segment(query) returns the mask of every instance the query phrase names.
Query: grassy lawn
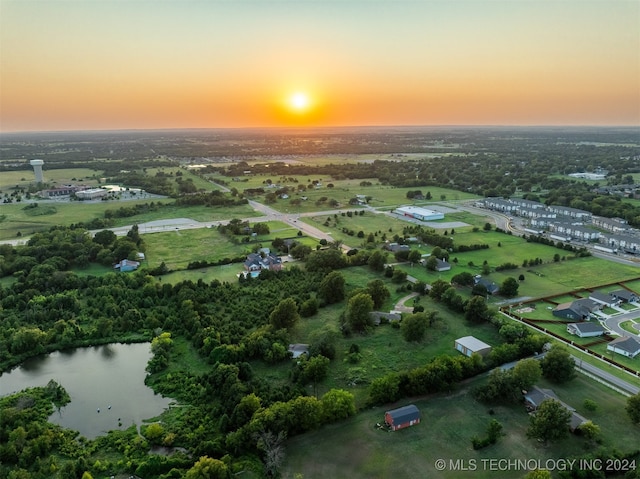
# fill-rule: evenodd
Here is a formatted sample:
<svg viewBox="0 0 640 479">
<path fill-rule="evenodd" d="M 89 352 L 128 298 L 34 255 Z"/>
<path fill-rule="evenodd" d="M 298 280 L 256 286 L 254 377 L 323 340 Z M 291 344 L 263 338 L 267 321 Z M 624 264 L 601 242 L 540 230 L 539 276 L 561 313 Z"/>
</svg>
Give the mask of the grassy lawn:
<svg viewBox="0 0 640 479">
<path fill-rule="evenodd" d="M 366 241 L 366 237 L 371 233 L 373 233 L 377 242 L 384 242 L 383 237 L 392 242 L 395 234 L 402 236 L 402 231 L 404 227 L 408 226 L 408 223 L 388 216 L 380 213 L 376 213 L 366 210 L 360 210 L 364 212 L 361 216 L 358 210 L 349 210 L 355 212 L 351 218 L 346 215 L 324 215 L 309 217 L 302 217 L 300 220 L 331 234 L 334 240 L 338 240 L 352 247 L 362 247 Z M 343 228 L 354 233 L 351 235 L 343 231 Z M 361 238 L 357 236 L 360 231 L 365 235 Z"/>
<path fill-rule="evenodd" d="M 463 317 L 452 313 L 427 297 L 422 297 L 420 303 L 428 311 L 438 311 L 439 319 L 428 331 L 425 339 L 419 343 L 410 343 L 405 341 L 400 330 L 388 324 L 379 325 L 369 334 L 344 337 L 339 333 L 339 317 L 345 307 L 344 303 L 322 308 L 319 313 L 311 318 L 302 319 L 291 342 L 309 343 L 315 331 L 323 330 L 336 332 L 336 357 L 333 361 L 329 377 L 318 386 L 318 393 L 321 394 L 332 388 L 343 388 L 353 392 L 360 407 L 366 401 L 368 382 L 390 372 L 396 372 L 421 366 L 441 354 L 458 355 L 453 346 L 455 339 L 463 336 L 472 335 L 492 345 L 497 345 L 502 341 L 494 327 L 488 324 L 480 325 L 472 325 L 466 322 Z M 371 279 L 375 277 L 361 268 L 362 279 L 354 283 L 355 275 L 345 274 L 348 288 L 364 286 Z M 351 344 L 358 344 L 362 356 L 361 360 L 354 364 L 345 361 Z M 407 296 L 408 292 L 396 292 L 388 285 L 393 297 L 389 302 L 395 304 L 396 298 Z M 282 374 L 277 371 L 269 374 Z"/>
<path fill-rule="evenodd" d="M 256 247 L 271 247 L 271 243 L 276 237 L 285 238 L 294 238 L 298 241 L 313 248 L 318 244 L 316 240 L 312 238 L 297 236 L 298 230 L 280 222 L 269 222 L 270 234 L 252 237 L 249 243 L 242 242 L 235 244 L 230 241 L 228 237 L 222 234 L 215 228 L 205 228 L 162 232 L 145 234 L 144 239 L 147 252 L 147 259 L 149 267 L 153 268 L 159 266 L 163 261 L 170 270 L 185 269 L 189 263 L 196 261 L 207 261 L 211 263 L 228 258 L 234 258 L 248 255 Z M 181 254 L 176 254 L 176 244 L 180 244 Z M 234 268 L 238 271 L 242 270 L 242 264 L 237 264 Z M 242 235 L 238 237 L 239 241 L 243 239 Z"/>
<path fill-rule="evenodd" d="M 38 208 L 24 210 L 25 204 L 21 203 L 7 204 L 0 205 L 0 240 L 16 238 L 19 232 L 23 236 L 28 236 L 41 231 L 47 230 L 53 226 L 84 222 L 88 222 L 97 218 L 104 218 L 105 210 L 116 210 L 123 207 L 131 207 L 137 204 L 149 204 L 149 199 L 127 201 L 85 202 L 70 202 L 66 201 L 39 203 Z M 255 211 L 248 205 L 229 207 L 216 207 L 194 206 L 186 207 L 168 206 L 146 213 L 123 218 L 114 218 L 114 226 L 123 226 L 143 223 L 156 220 L 187 217 L 199 222 L 218 221 L 257 216 Z M 162 204 L 173 203 L 172 199 L 154 199 L 153 202 Z"/>
<path fill-rule="evenodd" d="M 522 405 L 492 406 L 493 414 L 489 414 L 489 406 L 476 402 L 467 389 L 482 382 L 483 378 L 476 378 L 459 391 L 449 395 L 438 395 L 423 399 L 408 399 L 397 404 L 362 411 L 353 418 L 288 440 L 283 478 L 293 478 L 295 473 L 302 473 L 306 479 L 331 477 L 368 478 L 382 478 L 393 477 L 397 479 L 421 477 L 438 478 L 511 478 L 524 476 L 528 471 L 503 470 L 497 471 L 483 465 L 482 459 L 537 459 L 541 460 L 567 458 L 586 453 L 591 447 L 581 438 L 574 435 L 546 446 L 526 437 L 529 419 Z M 567 384 L 558 386 L 541 381 L 540 386 L 553 388 L 560 398 L 601 427 L 604 444 L 626 450 L 640 442 L 640 429 L 631 425 L 623 409 L 627 399 L 581 376 Z M 413 403 L 422 411 L 422 422 L 414 427 L 391 433 L 377 429 L 375 424 L 382 421 L 385 409 Z M 495 445 L 476 451 L 471 448 L 471 436 L 485 434 L 487 425 L 492 418 L 502 423 L 506 435 Z M 476 461 L 476 470 L 461 471 L 448 467 L 443 471 L 435 470 L 435 459 L 444 459 L 450 467 L 450 461 L 463 460 L 467 465 L 472 459 Z M 587 397 L 599 405 L 595 412 L 586 411 L 582 403 Z"/>
<path fill-rule="evenodd" d="M 53 186 L 73 183 L 94 186 L 98 186 L 98 179 L 102 174 L 101 170 L 97 170 L 86 168 L 58 169 L 47 169 L 46 161 L 43 170 L 44 181 Z M 0 177 L 0 191 L 7 192 L 11 189 L 17 187 L 26 189 L 35 182 L 35 176 L 32 168 L 25 160 L 28 170 L 16 171 L 3 171 Z"/>
<path fill-rule="evenodd" d="M 167 283 L 176 284 L 183 281 L 191 281 L 196 282 L 202 280 L 207 283 L 216 280 L 222 282 L 234 283 L 238 281 L 237 275 L 243 270 L 242 264 L 229 264 L 227 265 L 215 266 L 190 270 L 181 270 L 166 274 L 159 278 L 159 281 Z"/>
<path fill-rule="evenodd" d="M 429 202 L 420 201 L 420 205 L 427 207 L 443 200 L 460 200 L 475 199 L 479 196 L 454 190 L 437 187 L 409 188 L 400 188 L 379 184 L 377 179 L 334 180 L 330 178 L 322 178 L 315 175 L 296 175 L 297 182 L 283 181 L 276 177 L 263 175 L 258 175 L 241 178 L 246 181 L 234 182 L 227 178 L 223 179 L 228 182 L 228 186 L 237 188 L 241 192 L 250 188 L 265 188 L 265 194 L 276 189 L 267 189 L 265 181 L 270 180 L 281 187 L 289 187 L 289 199 L 279 199 L 269 206 L 282 212 L 293 213 L 302 213 L 326 210 L 333 208 L 328 205 L 328 201 L 335 200 L 341 209 L 353 209 L 358 207 L 349 206 L 349 200 L 358 195 L 363 195 L 371 197 L 369 204 L 374 207 L 381 208 L 390 208 L 405 204 L 418 204 L 406 198 L 407 192 L 419 189 L 425 194 L 430 191 L 433 199 Z M 311 185 L 313 181 L 320 181 L 322 185 L 318 188 L 298 190 L 299 185 Z M 361 182 L 370 182 L 371 186 L 361 186 Z M 263 194 L 255 197 L 259 201 L 265 198 Z M 326 198 L 325 202 L 316 204 L 320 198 Z M 299 205 L 292 203 L 293 200 L 301 200 Z M 330 183 L 334 187 L 327 187 Z"/>
<path fill-rule="evenodd" d="M 640 332 L 632 326 L 636 324 L 636 321 L 630 320 L 629 321 L 625 321 L 619 324 L 621 328 L 629 332 L 634 335 L 638 335 Z"/>
<path fill-rule="evenodd" d="M 640 357 L 638 356 L 632 359 L 622 355 L 608 351 L 605 344 L 599 344 L 590 348 L 591 350 L 616 361 L 617 362 L 637 371 L 640 370 Z"/>
</svg>

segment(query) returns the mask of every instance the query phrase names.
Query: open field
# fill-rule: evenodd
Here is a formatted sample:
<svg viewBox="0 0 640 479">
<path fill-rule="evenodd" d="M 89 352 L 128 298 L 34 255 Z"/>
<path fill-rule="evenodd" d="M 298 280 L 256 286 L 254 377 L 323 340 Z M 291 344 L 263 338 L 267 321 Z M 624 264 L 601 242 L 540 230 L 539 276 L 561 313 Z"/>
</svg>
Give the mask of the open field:
<svg viewBox="0 0 640 479">
<path fill-rule="evenodd" d="M 188 229 L 149 234 L 143 235 L 147 250 L 147 261 L 151 268 L 157 267 L 163 262 L 172 270 L 185 268 L 189 263 L 197 261 L 217 262 L 226 258 L 234 258 L 248 255 L 256 247 L 266 247 L 271 248 L 271 242 L 277 237 L 285 239 L 292 238 L 313 248 L 318 244 L 315 239 L 297 236 L 298 230 L 280 222 L 268 222 L 270 233 L 266 235 L 260 235 L 251 238 L 250 242 L 240 242 L 236 245 L 226 236 L 222 234 L 215 228 Z M 176 254 L 176 243 L 180 243 L 180 254 Z M 242 271 L 242 265 L 237 263 L 236 268 Z M 237 239 L 241 241 L 244 237 L 238 235 Z"/>
<path fill-rule="evenodd" d="M 232 181 L 229 177 L 213 176 L 212 179 L 218 178 L 227 182 L 229 188 L 236 188 L 240 193 L 249 188 L 265 188 L 265 194 L 271 191 L 275 192 L 276 188 L 267 189 L 267 180 L 271 180 L 273 184 L 289 188 L 289 199 L 279 199 L 269 206 L 279 211 L 290 213 L 300 213 L 326 210 L 334 207 L 327 206 L 329 201 L 336 200 L 339 208 L 347 209 L 356 207 L 349 205 L 349 200 L 359 195 L 372 197 L 368 205 L 375 207 L 390 208 L 406 204 L 419 204 L 406 197 L 407 192 L 419 189 L 426 195 L 429 191 L 434 199 L 428 202 L 420 201 L 425 207 L 443 200 L 452 201 L 475 199 L 479 196 L 441 187 L 401 188 L 380 184 L 377 179 L 370 179 L 336 180 L 315 175 L 297 175 L 293 177 L 298 182 L 288 181 L 280 182 L 278 177 L 262 175 L 241 177 L 241 181 Z M 320 181 L 322 186 L 317 188 L 309 187 L 313 181 Z M 321 198 L 326 198 L 325 203 L 315 204 Z M 292 204 L 292 200 L 301 200 L 298 205 Z M 299 190 L 299 185 L 306 185 L 305 190 Z M 263 199 L 264 195 L 260 195 L 255 199 Z M 328 188 L 329 183 L 334 186 Z M 363 182 L 371 184 L 366 186 Z"/>
<path fill-rule="evenodd" d="M 524 477 L 528 470 L 493 470 L 483 466 L 482 459 L 496 459 L 545 460 L 575 457 L 591 449 L 584 439 L 574 435 L 546 446 L 526 437 L 529 419 L 522 405 L 492 406 L 493 414 L 489 414 L 490 407 L 473 400 L 468 389 L 482 382 L 484 378 L 476 378 L 451 395 L 437 395 L 423 399 L 408 399 L 400 403 L 363 411 L 353 418 L 316 431 L 289 439 L 283 474 L 284 478 L 293 478 L 295 473 L 302 473 L 306 479 L 333 477 L 411 479 L 416 477 L 468 479 Z M 625 398 L 584 377 L 580 376 L 565 385 L 552 385 L 544 381 L 539 382 L 540 387 L 551 387 L 562 400 L 576 408 L 578 412 L 601 427 L 604 445 L 627 450 L 640 442 L 640 428 L 632 426 L 624 411 Z M 413 402 L 421 411 L 423 421 L 414 427 L 391 433 L 376 429 L 375 424 L 383 420 L 385 410 Z M 496 419 L 502 424 L 506 435 L 496 444 L 475 452 L 471 446 L 471 437 L 484 435 L 490 419 Z M 477 470 L 454 470 L 453 465 L 458 459 L 468 465 L 471 460 L 476 460 Z M 584 399 L 591 399 L 599 406 L 595 412 L 584 410 Z M 435 467 L 435 459 L 444 459 L 447 466 L 442 472 Z"/>
<path fill-rule="evenodd" d="M 43 170 L 44 181 L 53 186 L 67 184 L 79 184 L 97 186 L 98 180 L 103 173 L 99 170 L 87 168 L 55 169 L 47 169 L 46 161 Z M 32 167 L 29 166 L 29 170 L 17 171 L 3 171 L 0 177 L 0 192 L 7 193 L 14 187 L 27 188 L 35 184 L 35 176 Z M 24 163 L 28 165 L 28 161 L 26 159 Z"/>
<path fill-rule="evenodd" d="M 95 219 L 104 219 L 106 210 L 116 210 L 122 207 L 131 207 L 137 204 L 147 204 L 151 201 L 147 200 L 132 200 L 120 202 L 113 201 L 103 202 L 68 202 L 64 201 L 48 202 L 39 202 L 37 212 L 45 213 L 34 217 L 35 210 L 24 210 L 26 204 L 18 203 L 0 205 L 0 239 L 15 239 L 19 232 L 22 236 L 27 236 L 57 225 L 69 225 L 73 223 L 89 222 Z M 164 207 L 138 215 L 121 218 L 114 218 L 114 227 L 135 224 L 140 224 L 155 220 L 186 217 L 198 221 L 221 221 L 236 218 L 259 216 L 249 205 L 245 205 L 229 207 L 212 207 L 198 206 L 180 207 L 169 205 L 174 201 L 169 199 L 152 200 L 156 204 L 170 204 Z"/>
</svg>

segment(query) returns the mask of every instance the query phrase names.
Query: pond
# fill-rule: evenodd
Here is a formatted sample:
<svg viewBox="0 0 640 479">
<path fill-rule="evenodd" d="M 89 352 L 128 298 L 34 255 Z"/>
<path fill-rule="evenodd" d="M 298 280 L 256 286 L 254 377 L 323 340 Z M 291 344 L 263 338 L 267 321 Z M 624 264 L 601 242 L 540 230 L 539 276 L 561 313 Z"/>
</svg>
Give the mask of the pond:
<svg viewBox="0 0 640 479">
<path fill-rule="evenodd" d="M 30 387 L 45 386 L 52 379 L 62 385 L 71 397 L 71 402 L 50 417 L 50 422 L 78 431 L 87 438 L 92 439 L 110 430 L 125 429 L 134 424 L 138 426 L 145 420 L 157 416 L 167 408 L 172 400 L 157 394 L 144 384 L 146 373 L 145 368 L 151 356 L 150 343 L 114 344 L 56 352 L 27 360 L 20 366 L 0 376 L 0 395 L 7 395 Z"/>
</svg>

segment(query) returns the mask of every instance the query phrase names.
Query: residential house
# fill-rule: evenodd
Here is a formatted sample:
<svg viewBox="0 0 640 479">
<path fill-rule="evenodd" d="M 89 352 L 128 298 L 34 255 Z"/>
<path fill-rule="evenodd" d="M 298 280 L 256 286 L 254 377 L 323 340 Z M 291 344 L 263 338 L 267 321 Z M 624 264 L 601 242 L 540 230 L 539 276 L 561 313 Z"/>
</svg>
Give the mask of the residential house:
<svg viewBox="0 0 640 479">
<path fill-rule="evenodd" d="M 567 324 L 567 332 L 571 334 L 576 335 L 582 338 L 587 337 L 593 337 L 600 336 L 606 333 L 606 329 L 602 325 L 596 322 L 582 322 L 578 323 L 571 323 Z"/>
<path fill-rule="evenodd" d="M 583 210 L 564 206 L 554 205 L 550 205 L 546 208 L 550 211 L 562 216 L 579 219 L 587 222 L 591 221 L 592 214 L 590 212 Z"/>
<path fill-rule="evenodd" d="M 596 291 L 590 293 L 589 298 L 590 299 L 605 306 L 610 307 L 614 306 L 617 302 L 617 300 L 609 294 Z"/>
<path fill-rule="evenodd" d="M 614 249 L 619 249 L 628 254 L 636 254 L 640 252 L 640 238 L 626 234 L 602 234 L 600 240 L 600 242 Z"/>
<path fill-rule="evenodd" d="M 607 350 L 616 353 L 623 355 L 630 358 L 634 358 L 636 355 L 640 354 L 640 340 L 635 337 L 627 336 L 622 336 L 608 343 Z"/>
<path fill-rule="evenodd" d="M 124 259 L 118 263 L 114 265 L 114 269 L 116 269 L 120 271 L 121 272 L 128 272 L 136 270 L 140 265 L 140 263 L 139 262 L 126 259 Z"/>
<path fill-rule="evenodd" d="M 477 275 L 474 279 L 475 284 L 483 285 L 486 289 L 488 294 L 492 295 L 498 293 L 499 289 L 499 287 L 496 283 L 491 281 L 491 280 L 484 278 L 479 275 Z"/>
<path fill-rule="evenodd" d="M 628 231 L 632 229 L 627 223 L 624 219 L 612 218 L 608 218 L 604 217 L 594 216 L 592 219 L 592 224 L 599 227 L 612 232 L 613 233 L 623 233 Z"/>
<path fill-rule="evenodd" d="M 574 301 L 560 304 L 552 311 L 553 316 L 576 321 L 581 321 L 588 320 L 593 312 L 601 308 L 602 304 L 594 302 L 594 301 L 588 298 L 582 298 Z"/>
<path fill-rule="evenodd" d="M 436 264 L 435 271 L 441 272 L 443 271 L 447 271 L 451 270 L 451 264 L 444 260 L 437 258 L 436 260 Z"/>
<path fill-rule="evenodd" d="M 573 432 L 588 420 L 577 413 L 575 409 L 560 400 L 553 390 L 549 389 L 544 389 L 534 386 L 531 391 L 524 392 L 525 407 L 529 413 L 534 414 L 543 401 L 548 400 L 554 400 L 558 402 L 571 413 L 569 429 Z"/>
<path fill-rule="evenodd" d="M 613 297 L 619 301 L 625 303 L 634 303 L 639 301 L 639 296 L 635 293 L 631 291 L 625 289 L 616 290 L 608 293 Z"/>
<path fill-rule="evenodd" d="M 282 268 L 282 260 L 277 256 L 271 253 L 264 254 L 256 253 L 252 253 L 247 256 L 247 260 L 245 260 L 244 265 L 245 270 L 250 272 L 255 271 L 269 270 L 274 271 L 280 271 Z"/>
<path fill-rule="evenodd" d="M 400 312 L 394 311 L 388 312 L 390 313 L 378 311 L 373 311 L 369 313 L 369 314 L 375 326 L 377 326 L 383 323 L 391 323 L 401 321 L 402 317 Z"/>
<path fill-rule="evenodd" d="M 460 352 L 466 356 L 470 357 L 473 353 L 479 354 L 482 356 L 488 355 L 491 350 L 491 346 L 476 338 L 472 336 L 465 336 L 455 340 L 454 345 L 455 349 Z"/>
<path fill-rule="evenodd" d="M 309 355 L 309 345 L 307 344 L 301 344 L 297 343 L 299 344 L 289 344 L 288 351 L 290 354 L 291 352 L 291 357 L 294 359 L 298 358 L 304 354 Z"/>
<path fill-rule="evenodd" d="M 416 406 L 412 404 L 392 410 L 390 410 L 385 412 L 385 423 L 394 431 L 415 425 L 420 423 L 421 416 L 420 412 Z"/>
<path fill-rule="evenodd" d="M 385 249 L 393 253 L 401 251 L 408 251 L 410 250 L 410 246 L 405 244 L 400 244 L 396 242 L 388 242 L 384 245 L 384 249 Z"/>
</svg>

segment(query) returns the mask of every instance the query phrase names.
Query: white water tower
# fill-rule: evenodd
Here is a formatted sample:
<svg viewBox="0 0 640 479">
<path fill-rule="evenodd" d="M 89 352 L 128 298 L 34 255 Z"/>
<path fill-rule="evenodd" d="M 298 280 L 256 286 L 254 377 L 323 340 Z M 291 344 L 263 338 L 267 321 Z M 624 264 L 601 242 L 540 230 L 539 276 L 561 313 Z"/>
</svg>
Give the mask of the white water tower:
<svg viewBox="0 0 640 479">
<path fill-rule="evenodd" d="M 39 159 L 35 159 L 30 161 L 30 165 L 34 168 L 35 178 L 37 183 L 43 183 L 44 179 L 43 178 L 43 172 L 42 167 L 44 163 L 44 161 Z"/>
</svg>

